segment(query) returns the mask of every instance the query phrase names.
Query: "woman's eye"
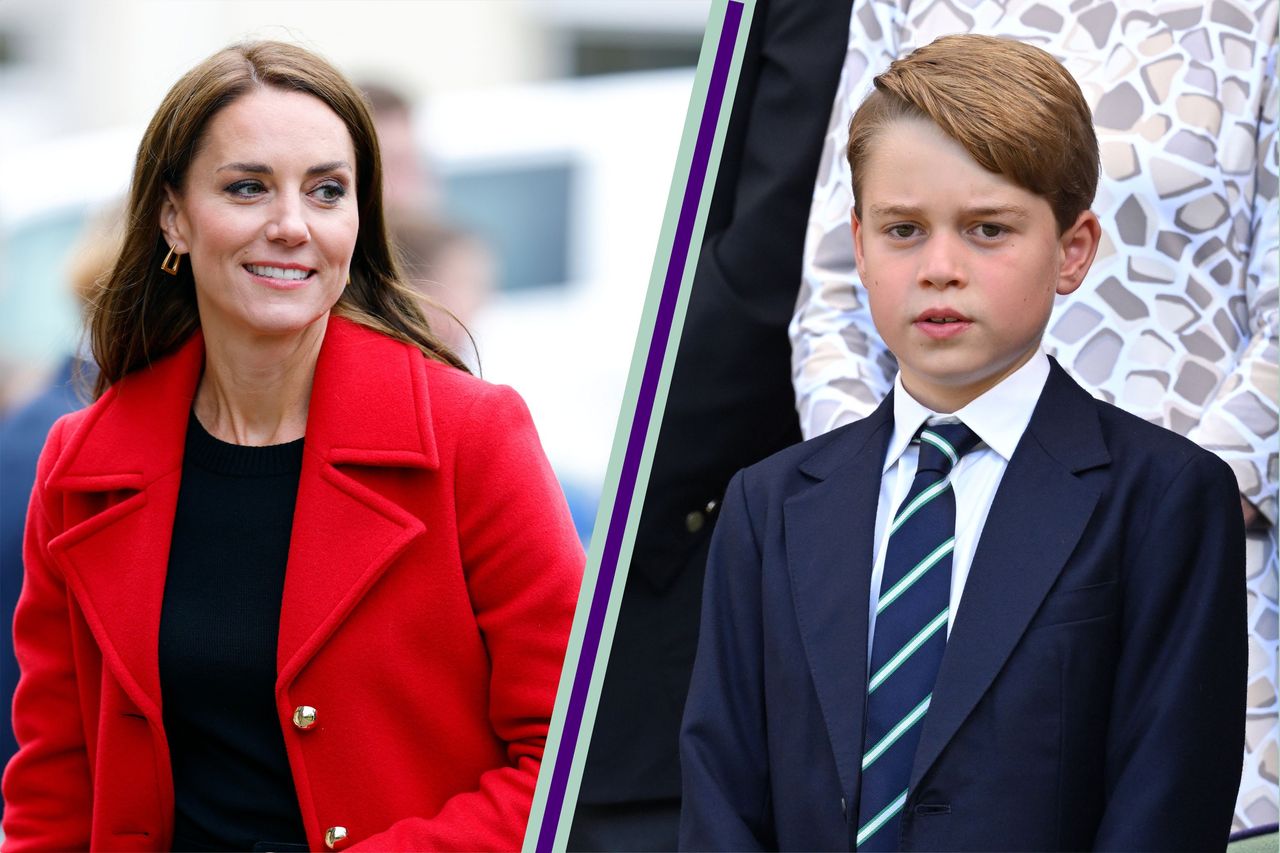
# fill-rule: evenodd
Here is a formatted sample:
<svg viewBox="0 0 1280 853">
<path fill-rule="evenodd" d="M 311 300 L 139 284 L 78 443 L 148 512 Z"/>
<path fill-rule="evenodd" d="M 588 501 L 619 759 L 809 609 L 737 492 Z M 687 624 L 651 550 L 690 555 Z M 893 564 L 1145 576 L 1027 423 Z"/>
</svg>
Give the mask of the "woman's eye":
<svg viewBox="0 0 1280 853">
<path fill-rule="evenodd" d="M 250 198 L 266 191 L 260 181 L 252 180 L 242 180 L 229 185 L 226 189 L 230 194 L 244 198 Z"/>
<path fill-rule="evenodd" d="M 345 186 L 336 182 L 326 182 L 315 188 L 312 193 L 320 200 L 327 203 L 335 203 L 344 197 L 347 193 Z"/>
</svg>

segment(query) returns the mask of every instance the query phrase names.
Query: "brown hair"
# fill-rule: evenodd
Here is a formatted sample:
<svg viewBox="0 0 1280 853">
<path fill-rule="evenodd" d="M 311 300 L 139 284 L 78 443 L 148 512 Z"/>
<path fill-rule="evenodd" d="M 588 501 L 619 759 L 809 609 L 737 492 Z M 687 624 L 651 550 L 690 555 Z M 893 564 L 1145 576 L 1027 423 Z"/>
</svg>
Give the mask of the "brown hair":
<svg viewBox="0 0 1280 853">
<path fill-rule="evenodd" d="M 873 141 L 883 128 L 902 118 L 926 118 L 959 144 L 983 167 L 1048 200 L 1062 233 L 1093 203 L 1099 172 L 1099 151 L 1089 108 L 1075 80 L 1052 55 L 1037 47 L 1010 39 L 968 34 L 942 37 L 895 61 L 874 80 L 875 88 L 851 119 L 846 153 L 851 171 L 856 213 L 860 216 L 860 188 Z"/>
<path fill-rule="evenodd" d="M 212 116 L 235 100 L 261 86 L 303 92 L 321 99 L 347 126 L 355 151 L 359 229 L 350 267 L 350 281 L 333 310 L 337 314 L 420 349 L 426 356 L 466 371 L 466 366 L 429 327 L 416 295 L 402 277 L 387 236 L 382 201 L 380 151 L 368 107 L 356 88 L 326 60 L 303 48 L 281 42 L 263 41 L 236 44 L 212 55 L 184 75 L 168 92 L 152 119 L 139 146 L 129 197 L 119 258 L 92 302 L 89 324 L 93 354 L 100 369 L 94 396 L 100 396 L 110 385 L 176 347 L 199 326 L 191 264 L 183 263 L 176 278 L 163 274 L 159 267 L 169 248 L 160 230 L 160 213 L 166 187 L 180 188 Z"/>
</svg>

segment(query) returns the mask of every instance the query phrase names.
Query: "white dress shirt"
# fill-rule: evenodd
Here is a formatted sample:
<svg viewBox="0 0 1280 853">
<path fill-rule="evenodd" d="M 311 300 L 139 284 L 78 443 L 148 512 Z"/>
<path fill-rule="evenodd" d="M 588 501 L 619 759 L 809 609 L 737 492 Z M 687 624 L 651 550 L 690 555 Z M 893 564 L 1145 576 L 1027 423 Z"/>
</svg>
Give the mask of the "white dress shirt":
<svg viewBox="0 0 1280 853">
<path fill-rule="evenodd" d="M 948 636 L 961 604 L 963 589 L 985 521 L 1007 465 L 1029 422 L 1049 374 L 1049 360 L 1041 350 L 1015 372 L 953 414 L 938 415 L 911 397 L 902 384 L 900 373 L 894 382 L 894 429 L 884 461 L 875 529 L 875 552 L 869 606 L 868 650 L 872 648 L 877 607 L 887 550 L 889 523 L 906 497 L 916 474 L 919 446 L 910 442 L 921 424 L 964 422 L 980 439 L 979 444 L 959 460 L 949 476 L 956 502 L 956 531 L 952 560 Z"/>
</svg>

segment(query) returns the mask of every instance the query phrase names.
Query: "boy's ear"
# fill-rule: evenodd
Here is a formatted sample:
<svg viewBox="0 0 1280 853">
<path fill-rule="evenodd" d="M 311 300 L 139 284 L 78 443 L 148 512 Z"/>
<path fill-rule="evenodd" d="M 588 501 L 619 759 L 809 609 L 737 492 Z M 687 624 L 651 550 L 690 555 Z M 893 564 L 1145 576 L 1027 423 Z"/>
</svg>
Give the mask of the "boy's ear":
<svg viewBox="0 0 1280 853">
<path fill-rule="evenodd" d="M 1097 216 L 1089 209 L 1080 214 L 1074 224 L 1064 231 L 1060 238 L 1061 263 L 1056 290 L 1058 295 L 1067 295 L 1078 289 L 1091 266 L 1099 246 L 1101 238 L 1101 227 Z"/>
<path fill-rule="evenodd" d="M 863 268 L 862 226 L 856 210 L 851 209 L 850 217 L 851 221 L 851 230 L 855 254 L 856 267 L 860 272 L 860 276 Z"/>
<path fill-rule="evenodd" d="M 185 238 L 186 224 L 180 197 L 172 187 L 166 185 L 164 189 L 165 197 L 161 204 L 159 219 L 159 225 L 166 241 L 171 248 L 179 254 L 184 254 L 189 251 L 187 242 Z"/>
</svg>

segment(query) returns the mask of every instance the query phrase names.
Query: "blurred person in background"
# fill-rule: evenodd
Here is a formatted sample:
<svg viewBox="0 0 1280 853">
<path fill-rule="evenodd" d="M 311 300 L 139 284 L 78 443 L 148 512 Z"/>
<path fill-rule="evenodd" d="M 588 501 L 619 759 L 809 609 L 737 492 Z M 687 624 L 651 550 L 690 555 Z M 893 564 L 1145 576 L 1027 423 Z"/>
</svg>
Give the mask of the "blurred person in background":
<svg viewBox="0 0 1280 853">
<path fill-rule="evenodd" d="M 414 113 L 408 97 L 393 85 L 366 80 L 359 85 L 371 107 L 382 155 L 384 180 L 383 185 L 383 203 L 389 215 L 422 216 L 437 220 L 441 214 L 442 194 L 438 177 L 425 155 L 414 128 Z"/>
<path fill-rule="evenodd" d="M 0 656 L 4 662 L 0 674 L 0 714 L 4 714 L 0 733 L 0 768 L 6 764 L 18 748 L 12 732 L 10 712 L 18 675 L 11 630 L 15 606 L 22 584 L 22 542 L 27 508 L 35 478 L 37 461 L 49 430 L 58 418 L 85 405 L 87 387 L 96 380 L 96 370 L 87 351 L 66 357 L 40 393 L 0 418 L 0 621 L 6 627 L 0 634 Z M 72 252 L 66 278 L 81 309 L 87 309 L 99 281 L 109 274 L 120 249 L 121 206 L 115 205 L 91 217 Z"/>
<path fill-rule="evenodd" d="M 57 422 L 42 455 L 27 525 L 24 584 L 13 626 L 21 675 L 13 705 L 19 749 L 4 776 L 6 850 L 116 848 L 167 850 L 516 849 L 523 839 L 584 558 L 526 408 L 514 391 L 475 379 L 426 320 L 394 260 L 385 229 L 378 141 L 364 99 L 342 75 L 314 53 L 280 42 L 255 42 L 223 49 L 188 72 L 167 94 L 139 145 L 121 254 L 94 305 L 90 331 L 99 374 L 94 404 Z"/>
<path fill-rule="evenodd" d="M 424 297 L 423 308 L 433 328 L 454 352 L 458 354 L 475 373 L 479 370 L 479 355 L 470 331 L 476 316 L 494 293 L 496 278 L 495 259 L 490 249 L 478 236 L 456 227 L 435 222 L 421 214 L 401 214 L 388 217 L 390 237 L 401 255 L 401 264 L 410 283 Z"/>
</svg>

